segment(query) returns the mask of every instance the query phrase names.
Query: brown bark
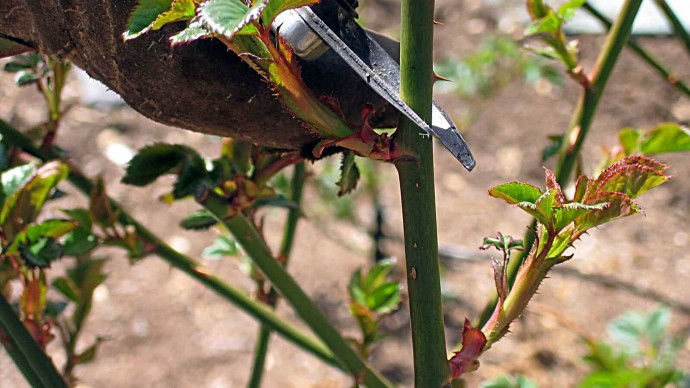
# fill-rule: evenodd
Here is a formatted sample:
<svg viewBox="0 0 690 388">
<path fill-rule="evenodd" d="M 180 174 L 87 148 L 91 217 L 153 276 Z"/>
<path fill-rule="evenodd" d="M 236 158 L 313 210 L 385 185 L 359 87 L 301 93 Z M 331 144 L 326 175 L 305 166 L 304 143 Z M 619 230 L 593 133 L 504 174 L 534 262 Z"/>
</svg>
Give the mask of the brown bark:
<svg viewBox="0 0 690 388">
<path fill-rule="evenodd" d="M 121 38 L 128 16 L 137 0 L 0 0 L 0 36 L 25 44 L 44 53 L 66 58 L 119 94 L 134 109 L 155 121 L 200 132 L 237 138 L 269 146 L 284 148 L 303 148 L 319 140 L 303 124 L 292 117 L 272 94 L 265 82 L 236 56 L 215 40 L 198 41 L 186 46 L 171 48 L 166 39 L 184 26 L 180 24 L 149 33 L 126 44 Z M 380 100 L 366 91 L 366 87 L 360 86 L 342 104 L 358 106 L 373 102 L 376 107 L 381 105 Z M 382 126 L 394 126 L 397 120 L 395 112 L 385 114 L 378 124 Z"/>
</svg>

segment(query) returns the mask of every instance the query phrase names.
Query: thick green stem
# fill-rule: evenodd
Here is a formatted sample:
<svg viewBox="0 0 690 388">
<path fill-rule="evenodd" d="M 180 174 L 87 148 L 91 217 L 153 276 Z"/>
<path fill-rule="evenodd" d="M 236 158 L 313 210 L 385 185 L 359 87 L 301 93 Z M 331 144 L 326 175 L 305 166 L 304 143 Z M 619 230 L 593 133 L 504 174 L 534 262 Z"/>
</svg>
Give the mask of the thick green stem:
<svg viewBox="0 0 690 388">
<path fill-rule="evenodd" d="M 397 145 L 413 158 L 395 161 L 400 181 L 405 241 L 405 251 L 410 313 L 414 358 L 415 386 L 419 388 L 440 387 L 448 382 L 449 371 L 446 351 L 439 269 L 432 140 L 408 119 L 403 119 L 395 136 Z M 401 39 L 401 95 L 404 101 L 428 122 L 431 116 L 433 75 L 432 64 L 434 0 L 402 0 Z"/>
<path fill-rule="evenodd" d="M 590 86 L 583 89 L 580 99 L 563 139 L 555 174 L 559 183 L 562 187 L 566 186 L 573 170 L 596 113 L 599 102 L 612 72 L 623 48 L 630 36 L 633 22 L 641 6 L 642 0 L 626 0 L 615 22 L 611 28 L 594 70 L 590 78 Z M 513 285 L 519 269 L 531 248 L 534 240 L 533 233 L 537 222 L 533 221 L 524 239 L 525 243 L 525 254 L 516 254 L 508 265 L 507 277 L 509 288 Z M 484 325 L 494 310 L 497 300 L 495 293 L 481 314 L 479 324 Z"/>
<path fill-rule="evenodd" d="M 298 206 L 289 210 L 284 228 L 280 251 L 280 256 L 283 262 L 283 266 L 287 266 L 288 261 L 291 253 L 297 228 L 297 224 L 301 214 L 301 202 L 306 173 L 306 166 L 303 161 L 295 165 L 291 187 L 290 200 Z M 270 340 L 271 330 L 262 324 L 259 331 L 255 349 L 255 355 L 253 363 L 252 372 L 248 387 L 253 388 L 260 388 L 267 353 Z M 274 308 L 278 302 L 277 291 L 272 286 L 268 293 L 269 307 Z"/>
<path fill-rule="evenodd" d="M 34 339 L 26 328 L 19 319 L 7 300 L 0 293 L 0 338 L 5 348 L 27 380 L 32 387 L 59 388 L 68 387 L 50 359 Z"/>
<path fill-rule="evenodd" d="M 669 5 L 666 0 L 655 0 L 656 3 L 662 11 L 671 25 L 673 29 L 674 33 L 685 45 L 687 54 L 690 54 L 690 35 L 683 25 L 682 21 L 678 17 L 673 10 Z"/>
<path fill-rule="evenodd" d="M 138 234 L 154 247 L 156 254 L 162 259 L 196 280 L 242 310 L 298 346 L 332 366 L 340 367 L 330 352 L 320 343 L 307 334 L 284 321 L 272 311 L 228 284 L 202 267 L 198 262 L 178 252 L 162 241 L 154 234 L 129 215 L 118 203 L 111 199 L 111 205 L 114 210 L 119 211 L 121 222 L 134 226 Z M 31 140 L 0 119 L 0 133 L 5 141 L 18 147 L 44 161 L 61 159 L 53 149 L 40 149 L 33 144 Z M 88 196 L 95 184 L 72 166 L 68 180 L 82 192 Z"/>
<path fill-rule="evenodd" d="M 642 47 L 632 38 L 628 40 L 628 47 L 643 60 L 660 74 L 664 80 L 668 82 L 672 86 L 676 88 L 690 98 L 690 88 L 683 81 L 679 80 L 675 74 L 669 70 L 656 58 L 652 54 Z M 612 23 L 602 13 L 588 3 L 584 3 L 583 8 L 599 21 L 607 29 L 611 29 Z"/>
<path fill-rule="evenodd" d="M 202 205 L 225 227 L 233 234 L 253 263 L 280 293 L 300 317 L 331 351 L 343 368 L 368 387 L 387 387 L 391 385 L 364 361 L 359 356 L 349 345 L 297 283 L 274 257 L 260 234 L 253 224 L 242 214 L 230 216 L 227 202 L 213 191 L 210 189 L 199 192 L 196 199 Z"/>
</svg>

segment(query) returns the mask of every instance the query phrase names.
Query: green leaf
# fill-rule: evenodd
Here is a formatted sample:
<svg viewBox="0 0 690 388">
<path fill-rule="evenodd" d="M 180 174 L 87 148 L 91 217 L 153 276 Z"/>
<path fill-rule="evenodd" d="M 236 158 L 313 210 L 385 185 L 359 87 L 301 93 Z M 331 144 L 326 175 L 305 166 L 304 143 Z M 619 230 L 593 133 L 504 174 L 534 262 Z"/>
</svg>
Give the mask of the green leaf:
<svg viewBox="0 0 690 388">
<path fill-rule="evenodd" d="M 28 71 L 22 71 L 18 73 L 17 74 L 15 78 L 15 84 L 18 86 L 24 86 L 32 84 L 37 82 L 40 78 L 38 75 L 32 72 Z"/>
<path fill-rule="evenodd" d="M 489 190 L 489 195 L 496 198 L 503 200 L 510 204 L 517 204 L 523 202 L 534 204 L 539 199 L 542 194 L 541 190 L 534 186 L 528 184 L 517 182 L 512 182 L 510 183 L 502 184 L 494 187 Z"/>
<path fill-rule="evenodd" d="M 6 63 L 4 67 L 4 71 L 10 73 L 15 73 L 23 71 L 30 70 L 32 66 L 28 63 L 21 61 L 12 61 L 7 63 Z"/>
<path fill-rule="evenodd" d="M 54 319 L 61 315 L 68 306 L 68 303 L 63 301 L 59 301 L 47 300 L 45 310 L 45 315 Z"/>
<path fill-rule="evenodd" d="M 397 309 L 401 298 L 400 283 L 396 281 L 390 281 L 379 286 L 370 293 L 367 303 L 367 306 L 373 311 L 379 314 L 387 314 Z"/>
<path fill-rule="evenodd" d="M 192 0 L 174 0 L 171 8 L 167 11 L 159 15 L 151 25 L 151 30 L 158 30 L 167 24 L 182 21 L 188 21 L 195 17 L 196 3 Z"/>
<path fill-rule="evenodd" d="M 588 212 L 580 216 L 575 219 L 575 227 L 578 232 L 583 232 L 589 229 L 614 220 L 620 218 L 641 212 L 639 208 L 629 197 L 624 194 L 615 192 L 602 192 L 588 199 L 588 202 L 595 204 L 609 203 L 606 207 L 601 210 Z"/>
<path fill-rule="evenodd" d="M 590 180 L 586 175 L 582 175 L 578 177 L 576 184 L 575 191 L 573 198 L 573 202 L 582 202 L 588 190 L 588 186 L 590 185 Z"/>
<path fill-rule="evenodd" d="M 169 38 L 171 46 L 176 46 L 182 44 L 187 44 L 199 39 L 208 37 L 210 35 L 209 31 L 204 28 L 198 21 L 190 23 L 188 27 L 177 34 Z"/>
<path fill-rule="evenodd" d="M 510 256 L 510 251 L 515 250 L 524 250 L 524 244 L 522 240 L 515 240 L 512 236 L 508 235 L 503 235 L 502 233 L 498 232 L 496 237 L 484 237 L 482 246 L 478 249 L 485 250 L 493 247 L 499 251 L 504 252 L 508 256 Z"/>
<path fill-rule="evenodd" d="M 199 19 L 211 32 L 222 35 L 231 40 L 237 34 L 257 34 L 256 28 L 251 24 L 259 19 L 262 11 L 267 5 L 266 1 L 258 1 L 250 8 L 245 5 L 241 0 L 208 0 L 199 9 Z"/>
<path fill-rule="evenodd" d="M 17 72 L 23 70 L 28 70 L 39 67 L 44 61 L 42 56 L 34 52 L 28 52 L 30 53 L 15 56 L 12 60 L 5 65 L 5 71 L 11 72 Z"/>
<path fill-rule="evenodd" d="M 396 309 L 400 301 L 400 284 L 396 281 L 387 281 L 387 277 L 394 267 L 394 261 L 386 260 L 378 263 L 374 266 L 364 275 L 361 268 L 354 272 L 350 279 L 348 286 L 348 292 L 353 302 L 367 309 L 380 314 L 386 314 Z"/>
<path fill-rule="evenodd" d="M 62 209 L 61 211 L 70 217 L 78 223 L 79 228 L 88 231 L 92 231 L 92 221 L 90 212 L 88 210 L 81 208 L 76 208 L 74 209 Z"/>
<path fill-rule="evenodd" d="M 564 21 L 568 20 L 575 16 L 575 11 L 579 8 L 584 4 L 586 0 L 569 0 L 564 3 L 559 7 L 558 12 L 560 18 Z"/>
<path fill-rule="evenodd" d="M 183 198 L 194 194 L 198 188 L 205 180 L 208 174 L 206 169 L 204 160 L 193 150 L 189 149 L 191 152 L 186 153 L 184 158 L 182 160 L 178 174 L 178 178 L 174 185 L 172 194 L 175 199 Z"/>
<path fill-rule="evenodd" d="M 177 199 L 195 192 L 197 184 L 204 178 L 207 173 L 204 160 L 196 151 L 186 146 L 159 143 L 145 147 L 129 162 L 122 183 L 140 186 L 148 185 L 164 174 L 171 173 L 175 168 L 179 168 L 179 179 L 176 183 L 173 194 Z"/>
<path fill-rule="evenodd" d="M 639 141 L 642 135 L 642 131 L 630 128 L 625 128 L 619 132 L 619 141 L 626 155 L 631 155 L 638 151 L 640 146 Z"/>
<path fill-rule="evenodd" d="M 667 308 L 660 308 L 648 315 L 645 327 L 645 334 L 655 348 L 659 348 L 670 324 L 672 316 L 670 310 Z"/>
<path fill-rule="evenodd" d="M 543 0 L 526 0 L 527 10 L 529 14 L 532 19 L 538 19 L 544 17 L 551 8 L 543 3 Z"/>
<path fill-rule="evenodd" d="M 90 346 L 76 356 L 77 360 L 76 359 L 76 364 L 81 365 L 91 362 L 95 359 L 99 345 L 105 340 L 99 336 L 93 345 Z"/>
<path fill-rule="evenodd" d="M 556 51 L 553 47 L 549 46 L 543 47 L 535 47 L 530 45 L 526 45 L 525 48 L 528 51 L 539 56 L 552 60 L 563 60 L 562 54 Z M 552 142 L 548 147 L 555 147 Z M 556 149 L 554 153 L 557 153 L 558 149 Z"/>
<path fill-rule="evenodd" d="M 611 191 L 625 194 L 632 199 L 636 198 L 642 194 L 666 182 L 669 178 L 664 175 L 663 171 L 667 166 L 647 158 L 639 157 L 629 157 L 606 168 L 596 179 L 597 191 Z"/>
<path fill-rule="evenodd" d="M 54 238 L 58 238 L 74 230 L 77 226 L 75 222 L 70 220 L 50 219 L 39 224 L 29 225 L 26 230 L 27 237 L 29 241 L 35 241 L 42 237 Z"/>
<path fill-rule="evenodd" d="M 363 306 L 367 305 L 366 304 L 366 293 L 362 287 L 362 269 L 358 268 L 352 275 L 348 284 L 348 292 L 353 301 Z"/>
<path fill-rule="evenodd" d="M 126 29 L 123 35 L 124 41 L 133 39 L 145 33 L 150 30 L 154 22 L 161 14 L 171 9 L 173 0 L 140 0 L 138 4 L 134 9 L 127 20 Z"/>
<path fill-rule="evenodd" d="M 0 177 L 0 181 L 2 189 L 2 204 L 8 198 L 12 197 L 19 189 L 29 181 L 36 171 L 36 165 L 30 163 L 15 167 L 2 173 Z"/>
<path fill-rule="evenodd" d="M 19 248 L 23 245 L 30 245 L 35 244 L 46 238 L 50 238 L 55 239 L 63 236 L 76 228 L 76 223 L 70 220 L 50 219 L 38 224 L 31 224 L 17 234 L 5 251 L 9 254 L 14 254 L 18 252 Z"/>
<path fill-rule="evenodd" d="M 107 195 L 105 187 L 105 183 L 101 176 L 97 180 L 90 193 L 89 204 L 90 219 L 104 227 L 111 227 L 117 223 L 118 215 L 119 212 L 113 210 L 110 199 Z"/>
<path fill-rule="evenodd" d="M 261 16 L 263 23 L 266 28 L 270 28 L 276 16 L 284 11 L 314 4 L 320 0 L 268 0 L 265 8 Z"/>
<path fill-rule="evenodd" d="M 213 260 L 221 259 L 228 256 L 238 256 L 241 250 L 238 243 L 227 236 L 221 235 L 209 246 L 204 249 L 202 253 L 202 256 L 204 259 Z"/>
<path fill-rule="evenodd" d="M 550 220 L 544 217 L 542 213 L 535 204 L 527 202 L 521 202 L 516 204 L 519 208 L 526 212 L 536 219 L 540 224 L 545 225 L 550 225 Z"/>
<path fill-rule="evenodd" d="M 52 284 L 53 288 L 57 290 L 64 296 L 71 301 L 76 302 L 79 300 L 79 291 L 77 287 L 71 279 L 64 277 L 60 277 L 53 280 Z"/>
<path fill-rule="evenodd" d="M 299 205 L 282 195 L 280 195 L 270 198 L 262 198 L 255 201 L 252 205 L 252 209 L 257 209 L 265 206 L 282 208 L 291 210 L 295 209 L 299 209 Z"/>
<path fill-rule="evenodd" d="M 572 202 L 555 208 L 554 209 L 553 219 L 554 223 L 554 228 L 556 231 L 560 231 L 575 220 L 576 218 L 580 217 L 589 212 L 595 212 L 603 210 L 609 205 L 606 203 L 602 203 L 591 205 L 587 205 L 575 202 Z"/>
<path fill-rule="evenodd" d="M 378 287 L 385 282 L 386 278 L 393 269 L 394 267 L 394 262 L 391 260 L 384 260 L 377 263 L 370 269 L 365 278 L 363 285 L 366 290 L 372 290 Z"/>
<path fill-rule="evenodd" d="M 49 267 L 51 262 L 62 257 L 64 252 L 63 248 L 52 238 L 43 238 L 30 245 L 20 244 L 19 249 L 20 256 L 23 258 L 29 267 L 41 268 L 45 268 Z"/>
<path fill-rule="evenodd" d="M 570 226 L 563 229 L 558 234 L 555 238 L 549 251 L 547 254 L 547 259 L 563 259 L 563 253 L 571 246 L 572 235 L 574 231 L 574 227 Z M 541 236 L 547 238 L 547 236 Z"/>
<path fill-rule="evenodd" d="M 690 131 L 687 127 L 672 123 L 665 123 L 658 126 L 648 133 L 644 135 L 640 142 L 640 149 L 643 155 L 647 155 L 674 152 L 690 151 Z"/>
<path fill-rule="evenodd" d="M 552 157 L 558 154 L 561 148 L 563 136 L 549 136 L 549 143 L 545 147 L 542 152 L 542 162 L 545 162 Z"/>
<path fill-rule="evenodd" d="M 69 277 L 80 291 L 82 295 L 80 299 L 84 298 L 86 296 L 91 297 L 93 290 L 105 281 L 107 275 L 103 273 L 103 269 L 107 261 L 104 259 L 97 259 L 89 258 L 89 259 L 79 261 L 77 266 L 66 271 Z"/>
<path fill-rule="evenodd" d="M 40 212 L 46 200 L 49 198 L 52 191 L 60 181 L 66 178 L 68 174 L 68 169 L 66 165 L 56 161 L 47 163 L 39 168 L 30 180 L 11 196 L 6 201 L 0 214 L 0 222 L 5 229 L 5 237 L 9 240 L 13 240 L 17 233 L 21 231 L 25 225 L 32 223 L 36 218 Z"/>
<path fill-rule="evenodd" d="M 554 216 L 554 207 L 560 206 L 559 199 L 563 197 L 563 195 L 560 188 L 552 188 L 554 189 L 549 189 L 541 195 L 539 199 L 538 198 L 535 204 L 538 211 L 541 213 L 543 218 L 547 220 L 549 226 L 553 226 Z"/>
<path fill-rule="evenodd" d="M 530 36 L 540 34 L 554 34 L 558 32 L 562 26 L 562 21 L 558 14 L 553 11 L 554 10 L 549 10 L 546 15 L 542 18 L 535 20 L 527 26 L 524 33 L 526 36 Z"/>
<path fill-rule="evenodd" d="M 98 238 L 88 230 L 81 228 L 79 228 L 66 236 L 63 242 L 64 254 L 68 256 L 79 256 L 91 251 L 98 246 L 99 242 Z"/>
<path fill-rule="evenodd" d="M 341 161 L 341 169 L 340 167 L 341 174 L 340 179 L 337 183 L 338 188 L 339 186 L 338 196 L 342 196 L 350 192 L 355 189 L 360 176 L 360 174 L 355 161 L 355 155 L 351 150 L 343 153 Z"/>
<path fill-rule="evenodd" d="M 189 230 L 204 230 L 209 228 L 215 225 L 218 221 L 206 210 L 199 210 L 187 216 L 180 222 L 180 226 L 184 229 Z"/>
</svg>

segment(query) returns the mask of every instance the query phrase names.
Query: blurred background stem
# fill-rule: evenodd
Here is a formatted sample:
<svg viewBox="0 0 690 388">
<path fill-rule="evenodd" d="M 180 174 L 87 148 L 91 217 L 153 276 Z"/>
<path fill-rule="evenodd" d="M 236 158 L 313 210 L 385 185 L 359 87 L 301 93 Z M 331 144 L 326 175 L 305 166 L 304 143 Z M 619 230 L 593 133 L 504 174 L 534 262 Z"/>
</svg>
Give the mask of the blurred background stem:
<svg viewBox="0 0 690 388">
<path fill-rule="evenodd" d="M 306 174 L 306 166 L 304 162 L 299 162 L 294 168 L 291 184 L 291 191 L 289 199 L 296 205 L 288 211 L 287 219 L 284 228 L 279 257 L 284 267 L 287 266 L 292 249 L 299 219 L 301 214 L 301 203 Z M 251 376 L 247 387 L 254 388 L 259 388 L 263 377 L 263 373 L 270 340 L 271 328 L 261 323 L 254 351 L 255 352 Z M 270 307 L 274 309 L 278 301 L 278 293 L 272 285 L 266 295 L 266 304 Z"/>
</svg>

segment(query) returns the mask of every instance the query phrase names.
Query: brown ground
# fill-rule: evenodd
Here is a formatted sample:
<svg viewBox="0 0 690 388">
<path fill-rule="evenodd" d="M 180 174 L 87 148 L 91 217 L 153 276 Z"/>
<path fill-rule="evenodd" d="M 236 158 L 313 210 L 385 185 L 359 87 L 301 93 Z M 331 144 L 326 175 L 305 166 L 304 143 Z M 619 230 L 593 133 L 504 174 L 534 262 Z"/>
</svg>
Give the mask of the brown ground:
<svg viewBox="0 0 690 388">
<path fill-rule="evenodd" d="M 548 387 L 572 387 L 587 370 L 580 359 L 586 350 L 577 335 L 587 333 L 601 338 L 607 321 L 630 309 L 650 310 L 661 303 L 674 304 L 674 330 L 690 326 L 690 290 L 685 284 L 690 275 L 689 237 L 690 183 L 687 154 L 661 157 L 672 166 L 673 182 L 639 200 L 647 215 L 628 218 L 592 232 L 577 245 L 576 257 L 564 267 L 629 283 L 626 287 L 613 288 L 563 272 L 554 272 L 514 331 L 483 357 L 481 369 L 468 378 L 470 388 L 483 380 L 507 372 L 520 372 Z M 111 257 L 106 285 L 98 290 L 95 306 L 84 339 L 89 342 L 96 336 L 108 336 L 95 362 L 77 370 L 85 387 L 243 387 L 249 376 L 256 323 L 241 312 L 154 256 L 131 267 L 120 251 L 103 251 Z M 465 134 L 479 162 L 476 170 L 469 174 L 439 147 L 436 171 L 440 244 L 466 247 L 475 252 L 483 237 L 499 231 L 520 237 L 529 220 L 523 213 L 485 195 L 490 186 L 516 179 L 540 185 L 543 179 L 540 156 L 546 135 L 563 131 L 578 97 L 575 86 L 540 94 L 517 80 L 496 91 L 489 100 L 464 102 L 449 94 L 439 98 L 450 113 L 469 108 L 475 118 Z M 128 109 L 104 111 L 76 105 L 67 116 L 59 141 L 90 176 L 104 175 L 110 193 L 132 213 L 169 242 L 196 258 L 214 235 L 184 232 L 175 226 L 179 218 L 196 207 L 190 203 L 167 207 L 154 199 L 167 191 L 168 180 L 143 190 L 119 184 L 123 170 L 102 157 L 104 144 L 118 142 L 137 148 L 155 141 L 189 144 L 210 156 L 217 155 L 218 139 L 155 124 Z M 301 224 L 290 270 L 341 330 L 354 335 L 354 323 L 347 313 L 345 288 L 350 272 L 366 263 L 367 235 L 346 224 L 330 223 L 325 234 L 323 222 L 313 218 Z M 690 103 L 631 54 L 625 52 L 613 76 L 588 141 L 585 155 L 586 167 L 591 169 L 598 162 L 600 145 L 615 143 L 617 130 L 626 127 L 649 128 L 662 121 L 690 120 Z M 493 285 L 489 263 L 465 262 L 449 266 L 442 281 L 449 298 L 445 305 L 450 349 L 456 345 L 464 317 L 475 319 Z M 347 387 L 348 377 L 314 359 L 277 337 L 271 347 L 264 387 Z M 482 41 L 462 28 L 471 20 L 492 26 L 496 10 L 476 6 L 475 2 L 438 1 L 439 16 L 446 26 L 437 30 L 437 53 L 459 57 Z M 387 321 L 391 336 L 375 353 L 371 362 L 404 386 L 410 386 L 412 361 L 405 309 Z M 0 117 L 23 129 L 42 121 L 43 107 L 32 90 L 11 87 L 11 77 L 0 75 Z M 392 166 L 383 166 L 383 191 L 390 235 L 402 235 L 398 191 Z M 644 44 L 690 80 L 690 69 L 681 46 L 668 39 L 644 39 Z M 250 291 L 251 285 L 234 259 L 206 263 L 235 286 Z M 376 28 L 396 19 L 397 5 L 381 1 L 366 10 L 368 25 Z M 6 355 L 0 355 L 0 387 L 22 387 L 26 385 Z M 582 55 L 590 69 L 602 38 L 582 38 Z M 267 232 L 276 243 L 283 214 L 273 210 L 267 214 Z M 690 356 L 687 345 L 680 357 L 681 366 L 690 370 Z M 67 91 L 67 102 L 76 102 L 76 85 L 73 81 Z M 390 242 L 389 251 L 402 259 L 401 245 Z M 280 314 L 297 323 L 291 310 L 281 304 Z M 76 194 L 59 206 L 67 207 L 83 200 Z M 58 363 L 64 361 L 55 342 L 50 349 Z M 657 299 L 638 295 L 647 289 L 658 293 Z M 361 212 L 366 223 L 372 218 L 363 202 Z"/>
</svg>

